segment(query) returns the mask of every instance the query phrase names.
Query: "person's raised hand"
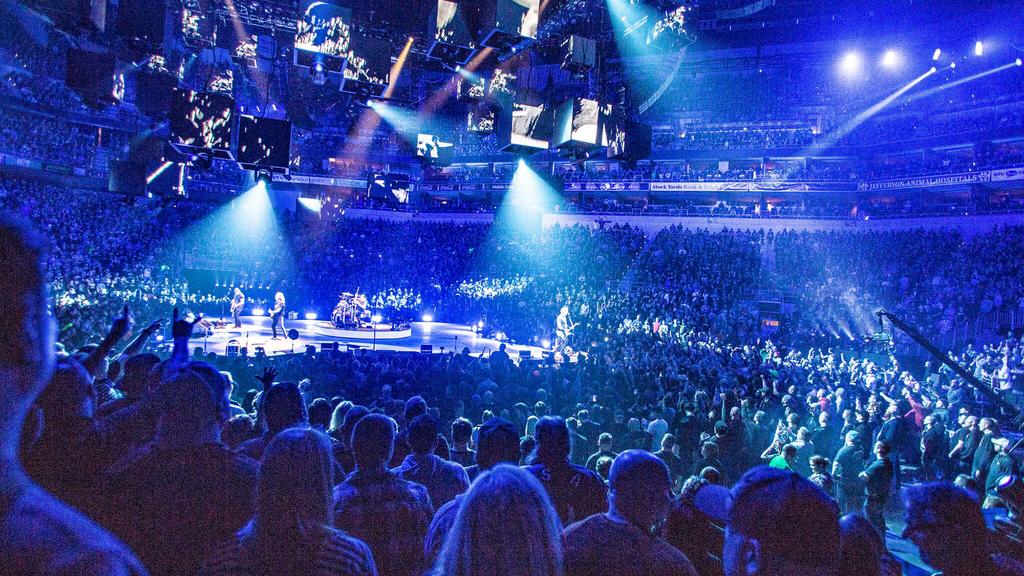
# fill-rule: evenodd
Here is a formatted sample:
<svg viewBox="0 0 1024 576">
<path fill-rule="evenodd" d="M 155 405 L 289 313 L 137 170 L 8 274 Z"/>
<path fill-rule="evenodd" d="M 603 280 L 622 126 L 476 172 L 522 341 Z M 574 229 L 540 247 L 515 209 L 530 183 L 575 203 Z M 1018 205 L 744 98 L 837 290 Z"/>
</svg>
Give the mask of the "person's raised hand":
<svg viewBox="0 0 1024 576">
<path fill-rule="evenodd" d="M 120 315 L 113 322 L 110 331 L 110 335 L 116 339 L 120 339 L 132 329 L 134 322 L 130 313 L 129 306 L 125 304 Z"/>
<path fill-rule="evenodd" d="M 195 324 L 201 321 L 202 317 L 201 315 L 196 316 L 194 320 L 190 321 L 184 318 L 179 318 L 179 312 L 176 306 L 173 310 L 172 319 L 172 337 L 176 339 L 181 338 L 187 339 L 191 337 Z"/>
<path fill-rule="evenodd" d="M 157 319 L 147 326 L 144 330 L 146 333 L 151 334 L 155 333 L 161 330 L 163 322 L 163 319 Z"/>
<path fill-rule="evenodd" d="M 275 380 L 277 373 L 276 369 L 272 367 L 264 367 L 262 374 L 256 376 L 256 379 L 262 383 L 264 390 L 268 390 Z"/>
</svg>

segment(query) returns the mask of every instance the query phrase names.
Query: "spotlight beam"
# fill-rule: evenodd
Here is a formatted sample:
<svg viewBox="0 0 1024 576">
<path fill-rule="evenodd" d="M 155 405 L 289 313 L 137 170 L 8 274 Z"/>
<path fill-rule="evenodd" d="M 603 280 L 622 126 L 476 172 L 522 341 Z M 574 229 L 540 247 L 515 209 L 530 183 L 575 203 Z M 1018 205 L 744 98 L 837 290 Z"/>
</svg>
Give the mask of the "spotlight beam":
<svg viewBox="0 0 1024 576">
<path fill-rule="evenodd" d="M 906 98 L 902 103 L 907 103 L 931 96 L 942 91 L 970 82 L 1019 66 L 1016 61 L 960 79 L 917 93 Z"/>
<path fill-rule="evenodd" d="M 398 79 L 401 73 L 405 63 L 414 41 L 414 37 L 410 37 L 390 70 L 390 83 L 383 94 L 383 98 L 390 99 L 398 83 Z"/>
<path fill-rule="evenodd" d="M 460 74 L 456 72 L 443 87 L 435 92 L 420 108 L 420 113 L 425 116 L 430 115 L 444 105 L 457 84 Z M 485 47 L 472 58 L 468 64 L 462 67 L 462 70 L 473 73 L 489 58 L 493 51 L 491 47 Z"/>
<path fill-rule="evenodd" d="M 828 135 L 821 147 L 826 149 L 831 147 L 866 121 L 890 105 L 921 82 L 937 72 L 937 68 L 933 67 L 874 105 L 859 113 Z"/>
<path fill-rule="evenodd" d="M 390 70 L 390 82 L 383 94 L 383 99 L 389 99 L 393 94 L 414 41 L 414 37 L 410 37 Z M 374 133 L 379 126 L 381 118 L 380 114 L 374 109 L 369 109 L 362 111 L 354 126 L 352 133 L 357 134 Z M 341 157 L 360 162 L 366 158 L 366 145 L 360 144 L 346 144 L 346 148 L 341 151 Z"/>
</svg>

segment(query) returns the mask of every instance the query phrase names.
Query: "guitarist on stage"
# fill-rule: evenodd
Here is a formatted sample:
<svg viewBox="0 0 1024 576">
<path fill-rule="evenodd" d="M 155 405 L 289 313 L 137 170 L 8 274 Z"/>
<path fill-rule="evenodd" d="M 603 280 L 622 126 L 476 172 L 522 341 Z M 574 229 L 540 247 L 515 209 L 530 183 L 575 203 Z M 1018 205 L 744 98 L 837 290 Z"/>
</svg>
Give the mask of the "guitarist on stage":
<svg viewBox="0 0 1024 576">
<path fill-rule="evenodd" d="M 273 334 L 272 340 L 278 339 L 277 333 L 279 327 L 283 337 L 285 333 L 283 321 L 285 313 L 285 297 L 281 291 L 275 293 L 275 301 L 274 306 L 269 312 L 271 317 Z"/>
<path fill-rule="evenodd" d="M 568 306 L 562 306 L 559 314 L 556 318 L 555 332 L 556 338 L 554 348 L 556 350 L 562 350 L 568 344 L 568 340 L 576 324 L 572 322 L 569 316 L 569 310 Z"/>
<path fill-rule="evenodd" d="M 235 328 L 241 328 L 240 315 L 245 303 L 245 297 L 241 290 L 236 287 L 231 301 L 230 310 L 234 322 Z"/>
</svg>

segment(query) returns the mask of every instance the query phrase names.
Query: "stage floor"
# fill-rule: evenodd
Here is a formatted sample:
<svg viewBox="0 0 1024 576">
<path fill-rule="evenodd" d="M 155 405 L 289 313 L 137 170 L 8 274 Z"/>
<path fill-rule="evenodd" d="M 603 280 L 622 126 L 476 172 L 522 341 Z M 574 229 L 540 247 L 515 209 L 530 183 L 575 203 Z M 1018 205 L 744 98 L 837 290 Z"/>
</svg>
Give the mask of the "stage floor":
<svg viewBox="0 0 1024 576">
<path fill-rule="evenodd" d="M 304 352 L 307 345 L 316 345 L 318 352 L 323 344 L 338 342 L 340 350 L 344 351 L 347 345 L 364 349 L 374 349 L 373 331 L 352 332 L 336 330 L 328 322 L 321 320 L 288 320 L 284 322 L 286 331 L 295 328 L 300 337 L 293 341 L 283 337 L 272 341 L 270 317 L 247 316 L 241 318 L 242 328 L 230 327 L 217 330 L 207 338 L 194 337 L 191 345 L 204 347 L 206 351 L 224 355 L 229 341 L 237 339 L 239 346 L 247 346 L 251 356 L 258 346 L 263 347 L 267 355 L 277 355 Z M 473 355 L 496 351 L 501 342 L 478 336 L 469 325 L 434 322 L 414 322 L 409 329 L 402 332 L 378 331 L 375 350 L 409 352 L 420 352 L 422 345 L 433 345 L 433 352 L 461 351 L 467 345 Z M 519 352 L 529 350 L 536 359 L 542 358 L 542 349 L 534 346 L 524 346 L 507 343 L 507 351 L 510 356 L 518 356 Z"/>
</svg>

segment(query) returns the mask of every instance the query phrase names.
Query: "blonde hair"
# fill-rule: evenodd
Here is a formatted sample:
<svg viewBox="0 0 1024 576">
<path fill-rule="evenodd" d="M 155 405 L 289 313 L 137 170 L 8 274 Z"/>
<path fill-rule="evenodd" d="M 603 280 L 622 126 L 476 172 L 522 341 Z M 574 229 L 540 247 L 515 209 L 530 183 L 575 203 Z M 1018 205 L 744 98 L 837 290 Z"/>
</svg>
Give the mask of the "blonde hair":
<svg viewBox="0 0 1024 576">
<path fill-rule="evenodd" d="M 561 523 L 545 490 L 531 474 L 516 466 L 501 464 L 479 476 L 461 501 L 458 513 L 433 572 L 434 576 L 491 576 L 498 573 L 507 576 L 561 576 L 563 572 L 561 536 Z"/>
</svg>

